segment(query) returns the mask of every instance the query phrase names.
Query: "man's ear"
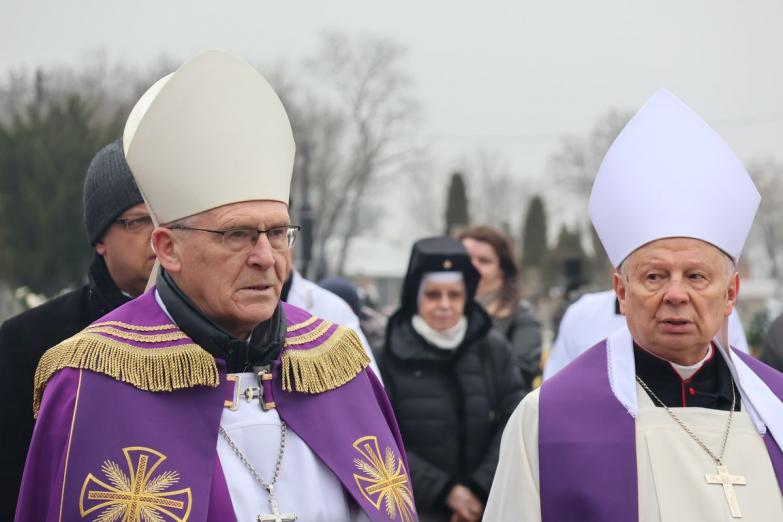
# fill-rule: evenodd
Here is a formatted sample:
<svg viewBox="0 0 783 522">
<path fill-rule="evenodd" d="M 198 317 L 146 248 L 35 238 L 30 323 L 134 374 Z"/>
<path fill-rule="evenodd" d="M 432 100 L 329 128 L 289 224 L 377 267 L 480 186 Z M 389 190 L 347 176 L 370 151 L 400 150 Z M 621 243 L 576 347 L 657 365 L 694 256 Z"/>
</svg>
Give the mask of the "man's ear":
<svg viewBox="0 0 783 522">
<path fill-rule="evenodd" d="M 107 248 L 104 242 L 100 241 L 95 244 L 95 250 L 98 255 L 104 256 L 107 252 Z"/>
<path fill-rule="evenodd" d="M 615 271 L 613 275 L 613 286 L 620 306 L 620 310 L 623 315 L 625 315 L 626 284 L 624 276 Z"/>
<path fill-rule="evenodd" d="M 734 272 L 730 278 L 729 285 L 727 291 L 727 300 L 725 312 L 725 317 L 728 317 L 732 311 L 739 293 L 740 285 L 740 278 L 738 272 Z"/>
<path fill-rule="evenodd" d="M 181 261 L 179 257 L 179 251 L 177 247 L 177 240 L 173 232 L 167 228 L 159 227 L 153 230 L 150 239 L 152 247 L 158 259 L 161 266 L 169 273 L 178 273 L 181 269 Z"/>
</svg>

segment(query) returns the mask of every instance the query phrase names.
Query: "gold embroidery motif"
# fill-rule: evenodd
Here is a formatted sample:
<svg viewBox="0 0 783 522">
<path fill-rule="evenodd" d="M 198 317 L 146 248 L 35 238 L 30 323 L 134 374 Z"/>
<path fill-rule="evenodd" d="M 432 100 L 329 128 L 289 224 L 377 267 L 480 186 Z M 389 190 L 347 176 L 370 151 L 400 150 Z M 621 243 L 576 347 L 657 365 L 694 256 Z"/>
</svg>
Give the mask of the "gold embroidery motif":
<svg viewBox="0 0 783 522">
<path fill-rule="evenodd" d="M 219 374 L 214 358 L 195 343 L 163 348 L 140 348 L 96 333 L 82 332 L 62 342 L 45 353 L 38 364 L 34 380 L 33 413 L 37 416 L 46 383 L 58 371 L 66 367 L 84 369 L 104 374 L 142 390 L 158 392 L 201 386 L 217 387 L 219 383 Z"/>
<path fill-rule="evenodd" d="M 171 323 L 167 324 L 150 326 L 144 326 L 134 325 L 118 321 L 104 321 L 106 322 L 96 323 L 87 327 L 88 329 L 101 326 L 118 326 L 127 330 L 140 331 L 158 331 L 174 329 L 178 328 L 175 324 Z"/>
<path fill-rule="evenodd" d="M 319 393 L 337 388 L 351 380 L 370 364 L 370 360 L 355 332 L 349 328 L 338 327 L 329 338 L 320 345 L 309 349 L 285 349 L 281 356 L 282 366 L 281 370 L 282 388 L 287 391 L 295 391 L 303 393 Z"/>
<path fill-rule="evenodd" d="M 383 502 L 388 517 L 393 520 L 397 520 L 398 513 L 402 522 L 408 522 L 415 519 L 415 506 L 413 500 L 413 496 L 405 467 L 402 461 L 389 446 L 385 448 L 385 456 L 381 454 L 376 436 L 366 436 L 356 440 L 352 445 L 363 458 L 354 458 L 355 467 L 363 474 L 352 474 L 362 495 L 379 511 Z"/>
<path fill-rule="evenodd" d="M 81 518 L 101 510 L 94 522 L 107 522 L 119 520 L 130 522 L 163 522 L 167 520 L 178 522 L 186 522 L 190 514 L 192 502 L 191 488 L 187 488 L 171 491 L 165 491 L 179 482 L 179 473 L 175 471 L 166 471 L 153 477 L 154 472 L 167 457 L 161 453 L 152 449 L 138 446 L 123 449 L 130 477 L 113 461 L 106 459 L 100 469 L 110 484 L 98 479 L 90 472 L 83 483 L 79 503 Z"/>
<path fill-rule="evenodd" d="M 311 325 L 319 319 L 313 315 L 306 320 L 302 322 L 291 325 L 287 327 L 287 332 L 292 332 L 303 329 Z"/>
<path fill-rule="evenodd" d="M 183 331 L 178 331 L 162 334 L 143 334 L 132 332 L 127 332 L 110 326 L 94 325 L 85 330 L 89 333 L 102 333 L 128 340 L 145 343 L 159 343 L 175 341 L 185 339 L 189 338 Z"/>
<path fill-rule="evenodd" d="M 332 327 L 333 323 L 328 321 L 322 320 L 321 324 L 309 332 L 296 336 L 288 337 L 286 340 L 286 345 L 291 346 L 296 346 L 305 344 L 316 340 L 320 338 Z"/>
</svg>

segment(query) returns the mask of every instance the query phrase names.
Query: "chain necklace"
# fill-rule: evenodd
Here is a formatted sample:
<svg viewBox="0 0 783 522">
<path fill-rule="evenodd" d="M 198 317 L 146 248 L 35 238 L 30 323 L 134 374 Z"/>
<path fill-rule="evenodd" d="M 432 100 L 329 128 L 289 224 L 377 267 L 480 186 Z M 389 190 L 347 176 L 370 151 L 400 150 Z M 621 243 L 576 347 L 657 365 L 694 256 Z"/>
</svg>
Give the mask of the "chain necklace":
<svg viewBox="0 0 783 522">
<path fill-rule="evenodd" d="M 747 481 L 744 476 L 730 474 L 727 468 L 723 463 L 723 459 L 731 426 L 736 403 L 736 395 L 733 378 L 731 379 L 732 397 L 732 402 L 725 431 L 723 437 L 720 453 L 716 456 L 698 436 L 653 392 L 637 374 L 636 380 L 643 388 L 671 417 L 712 459 L 716 465 L 718 474 L 705 474 L 706 484 L 722 485 L 732 518 L 741 518 L 742 515 L 734 489 L 734 485 L 746 485 Z"/>
<path fill-rule="evenodd" d="M 665 405 L 661 399 L 653 392 L 641 378 L 637 374 L 636 380 L 655 401 L 663 407 L 663 408 L 682 429 L 708 454 L 717 465 L 722 466 L 723 464 L 722 460 L 724 455 L 728 437 L 731 428 L 734 411 L 736 404 L 736 397 L 733 379 L 731 379 L 732 397 L 731 409 L 728 416 L 727 425 L 723 437 L 720 453 L 716 456 L 707 446 L 669 407 Z"/>
<path fill-rule="evenodd" d="M 294 514 L 281 514 L 279 510 L 279 505 L 275 495 L 274 488 L 278 479 L 281 468 L 283 456 L 285 451 L 286 441 L 287 424 L 281 420 L 280 439 L 280 444 L 271 481 L 267 483 L 256 470 L 241 451 L 222 425 L 219 426 L 219 432 L 229 446 L 256 482 L 267 492 L 269 503 L 273 513 L 270 515 L 258 515 L 257 522 L 272 521 L 276 522 L 295 521 L 298 517 Z"/>
</svg>

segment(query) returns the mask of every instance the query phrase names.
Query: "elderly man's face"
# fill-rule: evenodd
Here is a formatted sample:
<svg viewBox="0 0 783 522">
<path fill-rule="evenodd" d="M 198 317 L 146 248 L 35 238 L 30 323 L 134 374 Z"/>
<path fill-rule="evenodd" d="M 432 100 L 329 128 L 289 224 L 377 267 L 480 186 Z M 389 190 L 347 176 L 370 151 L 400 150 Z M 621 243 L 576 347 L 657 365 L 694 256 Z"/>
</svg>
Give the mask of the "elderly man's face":
<svg viewBox="0 0 783 522">
<path fill-rule="evenodd" d="M 731 313 L 739 288 L 738 276 L 731 268 L 730 260 L 717 248 L 700 240 L 688 238 L 668 238 L 652 242 L 638 249 L 623 263 L 622 273 L 614 275 L 614 286 L 629 328 L 635 340 L 643 347 L 655 354 L 681 364 L 694 364 L 704 356 L 706 348 L 726 317 Z"/>
<path fill-rule="evenodd" d="M 236 252 L 226 247 L 220 235 L 200 231 L 156 229 L 153 236 L 162 264 L 172 276 L 180 288 L 205 315 L 237 337 L 245 338 L 256 325 L 271 318 L 278 304 L 282 286 L 288 270 L 288 258 L 285 251 L 273 250 L 265 234 L 261 234 L 254 247 Z M 264 230 L 289 224 L 288 208 L 283 203 L 271 201 L 250 201 L 223 206 L 195 216 L 187 220 L 187 226 L 215 230 L 242 229 L 255 229 Z M 158 238 L 158 234 L 165 234 L 171 241 L 169 249 L 166 242 Z M 160 250 L 171 251 L 171 255 L 165 255 Z"/>
</svg>

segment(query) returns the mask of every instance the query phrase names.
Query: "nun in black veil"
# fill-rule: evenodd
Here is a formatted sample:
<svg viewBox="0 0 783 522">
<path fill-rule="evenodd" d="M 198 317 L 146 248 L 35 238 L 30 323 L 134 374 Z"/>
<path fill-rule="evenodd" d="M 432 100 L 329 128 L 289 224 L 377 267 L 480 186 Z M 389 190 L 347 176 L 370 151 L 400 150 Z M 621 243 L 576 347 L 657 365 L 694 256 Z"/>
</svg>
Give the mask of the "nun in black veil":
<svg viewBox="0 0 783 522">
<path fill-rule="evenodd" d="M 386 388 L 396 414 L 408 456 L 415 498 L 421 521 L 480 521 L 497 464 L 501 434 L 506 422 L 523 395 L 523 386 L 512 360 L 508 341 L 493 329 L 490 317 L 474 299 L 479 276 L 462 244 L 447 236 L 419 240 L 413 247 L 402 291 L 400 308 L 390 318 L 379 363 Z"/>
</svg>

